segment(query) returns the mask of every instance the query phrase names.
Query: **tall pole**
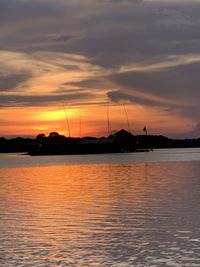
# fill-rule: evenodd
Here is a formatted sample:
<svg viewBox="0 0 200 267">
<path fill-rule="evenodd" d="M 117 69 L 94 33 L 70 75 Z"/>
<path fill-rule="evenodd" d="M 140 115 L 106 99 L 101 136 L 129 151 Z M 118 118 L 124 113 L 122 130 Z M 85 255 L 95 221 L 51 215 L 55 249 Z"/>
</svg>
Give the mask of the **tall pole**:
<svg viewBox="0 0 200 267">
<path fill-rule="evenodd" d="M 69 120 L 66 110 L 64 106 L 65 105 L 63 105 L 65 116 L 67 124 L 68 132 L 68 136 L 71 137 L 70 129 Z"/>
<path fill-rule="evenodd" d="M 110 125 L 109 111 L 109 101 L 107 104 L 107 111 L 106 109 L 107 117 L 107 124 L 108 134 L 109 136 L 111 132 Z"/>
<path fill-rule="evenodd" d="M 131 132 L 130 124 L 127 112 L 125 105 L 124 103 L 123 106 L 126 118 L 127 122 L 128 130 L 131 134 Z"/>
<path fill-rule="evenodd" d="M 81 111 L 79 108 L 79 137 L 83 136 L 82 135 L 82 122 Z"/>
</svg>

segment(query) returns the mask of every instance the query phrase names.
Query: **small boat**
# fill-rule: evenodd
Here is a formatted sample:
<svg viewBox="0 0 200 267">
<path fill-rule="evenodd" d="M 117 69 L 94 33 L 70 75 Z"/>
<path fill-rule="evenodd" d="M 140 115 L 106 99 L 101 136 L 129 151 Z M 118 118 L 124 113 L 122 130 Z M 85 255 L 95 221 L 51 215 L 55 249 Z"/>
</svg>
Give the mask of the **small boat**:
<svg viewBox="0 0 200 267">
<path fill-rule="evenodd" d="M 62 136 L 56 133 L 51 133 L 48 137 L 42 136 L 36 139 L 36 143 L 29 149 L 28 154 L 32 156 L 41 155 L 61 155 L 84 154 L 92 154 L 115 153 L 119 153 L 142 152 L 149 152 L 149 149 L 142 149 L 142 150 L 137 147 L 137 143 L 136 138 L 133 134 L 123 129 L 107 137 L 98 138 L 90 137 L 77 138 L 69 137 Z"/>
</svg>

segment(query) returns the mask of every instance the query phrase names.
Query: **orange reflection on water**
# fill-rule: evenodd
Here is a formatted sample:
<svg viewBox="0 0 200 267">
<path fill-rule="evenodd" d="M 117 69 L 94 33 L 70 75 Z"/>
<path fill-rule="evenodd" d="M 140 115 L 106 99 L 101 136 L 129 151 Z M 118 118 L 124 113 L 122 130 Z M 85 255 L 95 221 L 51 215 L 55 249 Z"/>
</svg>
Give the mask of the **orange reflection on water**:
<svg viewBox="0 0 200 267">
<path fill-rule="evenodd" d="M 7 264 L 14 267 L 13 262 L 26 266 L 38 266 L 47 262 L 53 266 L 72 264 L 72 266 L 108 266 L 113 261 L 116 267 L 118 262 L 128 262 L 129 266 L 133 266 L 136 256 L 141 261 L 141 253 L 145 253 L 146 256 L 159 250 L 158 245 L 161 239 L 166 248 L 176 236 L 169 236 L 171 232 L 189 227 L 191 233 L 195 229 L 195 224 L 198 220 L 199 213 L 195 211 L 194 202 L 199 196 L 198 176 L 200 172 L 199 164 L 194 162 L 190 163 L 167 163 L 101 164 L 83 164 L 21 168 L 0 169 L 1 182 L 0 187 L 0 212 L 1 216 L 0 225 L 0 239 L 4 243 L 3 254 L 8 255 Z M 186 224 L 191 216 L 196 216 L 196 220 Z M 36 158 L 34 163 L 39 162 L 40 158 Z"/>
<path fill-rule="evenodd" d="M 26 208 L 31 212 L 42 218 L 49 214 L 53 214 L 54 218 L 62 217 L 67 215 L 74 214 L 79 217 L 86 217 L 96 212 L 105 215 L 114 206 L 119 206 L 124 203 L 129 204 L 133 202 L 142 208 L 147 204 L 145 194 L 149 194 L 151 189 L 154 194 L 156 190 L 161 193 L 165 188 L 167 181 L 160 179 L 154 182 L 154 188 L 151 184 L 151 174 L 149 174 L 149 169 L 151 172 L 151 164 L 124 164 L 106 165 L 102 164 L 98 165 L 76 165 L 56 166 L 36 167 L 17 169 L 7 169 L 5 179 L 9 179 L 9 182 L 1 194 L 5 193 L 7 199 L 17 205 L 18 201 Z"/>
</svg>

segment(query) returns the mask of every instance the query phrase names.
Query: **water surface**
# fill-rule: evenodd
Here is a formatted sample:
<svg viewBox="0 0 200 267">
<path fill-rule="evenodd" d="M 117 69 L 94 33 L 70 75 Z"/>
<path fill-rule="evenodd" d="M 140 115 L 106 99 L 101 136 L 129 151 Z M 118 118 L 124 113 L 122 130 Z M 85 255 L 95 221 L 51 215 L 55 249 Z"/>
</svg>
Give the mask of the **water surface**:
<svg viewBox="0 0 200 267">
<path fill-rule="evenodd" d="M 150 153 L 80 156 L 36 157 L 21 156 L 13 154 L 5 154 L 0 157 L 0 266 L 12 267 L 17 266 L 33 267 L 62 266 L 86 267 L 90 266 L 103 267 L 111 266 L 116 267 L 144 267 L 171 266 L 180 267 L 184 266 L 193 267 L 200 266 L 200 171 L 199 150 L 194 148 L 189 150 L 163 150 Z"/>
<path fill-rule="evenodd" d="M 20 167 L 47 166 L 57 165 L 88 164 L 111 164 L 120 163 L 118 164 L 126 163 L 133 163 L 158 162 L 162 162 L 193 161 L 200 161 L 200 148 L 191 148 L 185 149 L 181 148 L 179 149 L 156 149 L 152 152 L 125 153 L 106 154 L 88 155 L 71 155 L 49 156 L 29 156 L 21 154 L 13 153 L 4 154 L 0 154 L 0 168 L 3 167 L 11 168 L 12 167 Z"/>
</svg>

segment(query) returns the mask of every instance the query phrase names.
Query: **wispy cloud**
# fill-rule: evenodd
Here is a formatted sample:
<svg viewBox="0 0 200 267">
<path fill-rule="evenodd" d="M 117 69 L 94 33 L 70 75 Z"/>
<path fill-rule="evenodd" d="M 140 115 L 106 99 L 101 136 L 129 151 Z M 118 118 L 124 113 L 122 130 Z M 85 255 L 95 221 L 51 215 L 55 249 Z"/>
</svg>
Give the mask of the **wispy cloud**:
<svg viewBox="0 0 200 267">
<path fill-rule="evenodd" d="M 54 105 L 54 103 L 68 99 L 69 104 L 105 103 L 109 99 L 115 101 L 125 101 L 148 108 L 154 108 L 159 114 L 159 110 L 165 110 L 172 118 L 171 114 L 184 121 L 186 117 L 193 123 L 198 123 L 197 115 L 200 111 L 198 103 L 200 95 L 198 85 L 200 81 L 199 75 L 200 59 L 200 44 L 199 37 L 200 21 L 199 17 L 200 7 L 200 1 L 168 0 L 105 0 L 101 1 L 95 0 L 56 0 L 29 0 L 25 1 L 17 0 L 0 0 L 0 95 L 0 106 L 25 106 Z"/>
<path fill-rule="evenodd" d="M 32 96 L 33 100 L 37 94 L 38 97 L 38 103 L 40 103 L 39 98 L 45 95 L 48 95 L 53 98 L 56 92 L 60 94 L 60 98 L 64 97 L 67 91 L 71 94 L 72 87 L 67 85 L 74 82 L 79 82 L 90 79 L 102 74 L 103 69 L 97 66 L 91 64 L 87 58 L 83 56 L 72 54 L 68 54 L 53 52 L 44 52 L 24 53 L 5 51 L 0 51 L 0 63 L 2 67 L 0 72 L 2 77 L 1 82 L 1 91 L 4 97 L 4 101 L 10 97 L 15 97 L 17 102 L 18 97 L 28 97 Z M 81 97 L 80 87 L 77 97 Z M 88 97 L 94 92 L 88 93 Z M 86 90 L 84 89 L 82 93 L 86 93 Z M 34 99 L 33 103 L 37 103 Z M 30 101 L 27 102 L 31 105 Z M 51 99 L 47 97 L 46 99 Z"/>
<path fill-rule="evenodd" d="M 155 62 L 148 61 L 150 62 L 143 62 L 134 64 L 124 65 L 123 65 L 119 68 L 118 73 L 135 72 L 156 72 L 165 70 L 184 65 L 187 65 L 195 63 L 200 62 L 200 54 L 187 54 L 183 55 L 170 55 L 166 57 L 159 59 L 158 59 L 157 63 L 155 58 L 154 61 Z"/>
</svg>

